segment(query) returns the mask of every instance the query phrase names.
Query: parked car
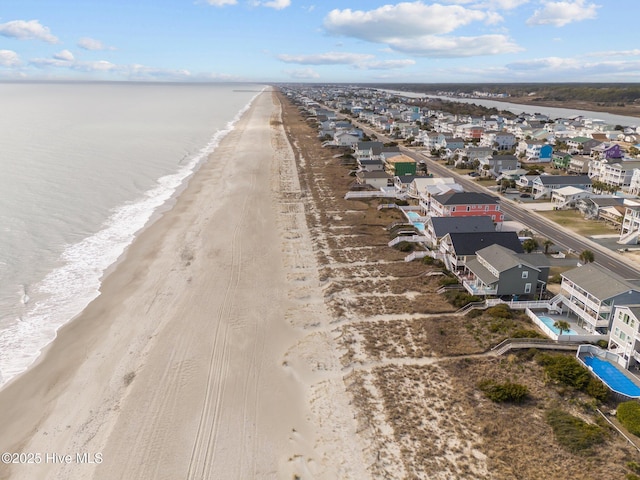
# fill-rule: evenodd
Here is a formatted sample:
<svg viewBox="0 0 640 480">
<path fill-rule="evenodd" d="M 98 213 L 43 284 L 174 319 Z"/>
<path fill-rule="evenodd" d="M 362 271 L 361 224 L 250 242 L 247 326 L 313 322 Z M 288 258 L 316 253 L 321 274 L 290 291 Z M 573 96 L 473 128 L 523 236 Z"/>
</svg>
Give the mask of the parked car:
<svg viewBox="0 0 640 480">
<path fill-rule="evenodd" d="M 478 177 L 479 175 L 480 174 L 476 172 L 473 172 L 469 173 L 469 176 L 472 177 Z"/>
<path fill-rule="evenodd" d="M 520 197 L 523 198 L 530 198 L 531 196 L 531 195 L 527 193 L 524 193 L 520 194 Z"/>
</svg>

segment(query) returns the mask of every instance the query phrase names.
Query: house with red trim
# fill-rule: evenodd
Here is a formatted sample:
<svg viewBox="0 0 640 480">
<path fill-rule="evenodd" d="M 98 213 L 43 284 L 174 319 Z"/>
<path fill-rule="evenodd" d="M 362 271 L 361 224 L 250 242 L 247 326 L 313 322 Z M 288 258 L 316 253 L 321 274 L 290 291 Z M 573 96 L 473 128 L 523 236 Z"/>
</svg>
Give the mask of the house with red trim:
<svg viewBox="0 0 640 480">
<path fill-rule="evenodd" d="M 504 219 L 497 197 L 492 196 L 484 193 L 470 192 L 451 192 L 431 197 L 429 215 L 442 217 L 490 216 L 495 223 L 502 223 Z"/>
</svg>

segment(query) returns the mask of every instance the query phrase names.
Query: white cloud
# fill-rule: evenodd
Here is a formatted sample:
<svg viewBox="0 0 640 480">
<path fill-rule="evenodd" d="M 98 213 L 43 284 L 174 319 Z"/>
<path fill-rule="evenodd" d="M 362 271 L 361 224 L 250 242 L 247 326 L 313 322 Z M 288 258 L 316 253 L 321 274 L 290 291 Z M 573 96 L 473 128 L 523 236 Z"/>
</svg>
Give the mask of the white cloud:
<svg viewBox="0 0 640 480">
<path fill-rule="evenodd" d="M 475 8 L 480 8 L 496 10 L 511 10 L 530 2 L 530 0 L 443 0 L 444 3 L 463 5 L 469 5 Z"/>
<path fill-rule="evenodd" d="M 17 53 L 11 50 L 0 50 L 0 66 L 9 67 L 20 65 L 21 62 Z"/>
<path fill-rule="evenodd" d="M 560 1 L 556 2 L 550 1 L 545 1 L 543 9 L 534 11 L 534 15 L 525 22 L 529 25 L 552 25 L 557 27 L 561 27 L 573 22 L 581 21 L 596 18 L 599 6 L 593 3 L 585 5 L 585 0 L 576 0 L 572 1 Z"/>
<path fill-rule="evenodd" d="M 260 2 L 261 5 L 265 7 L 272 8 L 279 10 L 286 8 L 290 6 L 291 2 L 290 0 L 270 0 L 272 1 L 268 1 Z"/>
<path fill-rule="evenodd" d="M 96 51 L 107 50 L 115 50 L 115 48 L 104 45 L 104 43 L 96 39 L 88 37 L 83 37 L 77 42 L 77 46 L 86 50 Z"/>
<path fill-rule="evenodd" d="M 418 1 L 410 3 L 405 2 L 394 5 L 386 5 L 370 11 L 337 10 L 333 10 L 324 18 L 324 27 L 329 33 L 357 38 L 373 42 L 386 43 L 389 39 L 398 38 L 413 38 L 423 36 L 449 33 L 460 27 L 476 21 L 482 21 L 488 19 L 488 14 L 481 11 L 469 9 L 456 5 L 446 6 L 437 4 L 427 5 Z"/>
<path fill-rule="evenodd" d="M 58 38 L 51 34 L 50 29 L 44 26 L 37 20 L 23 21 L 25 20 L 15 20 L 0 25 L 0 35 L 23 40 L 29 40 L 31 39 L 42 40 L 49 43 L 59 43 Z"/>
<path fill-rule="evenodd" d="M 504 21 L 503 17 L 494 11 L 468 8 L 457 5 L 426 4 L 421 1 L 399 3 L 395 5 L 386 5 L 371 11 L 333 10 L 324 18 L 324 28 L 330 33 L 388 45 L 394 51 L 421 56 L 444 58 L 445 57 L 464 57 L 517 52 L 523 50 L 506 35 L 494 34 L 475 36 L 444 36 L 460 28 L 475 22 L 483 22 L 489 26 Z M 508 6 L 516 5 L 518 1 L 499 0 L 501 4 Z"/>
<path fill-rule="evenodd" d="M 65 49 L 53 55 L 54 60 L 55 59 L 60 60 L 68 62 L 73 62 L 75 59 L 74 55 L 70 51 Z"/>
<path fill-rule="evenodd" d="M 300 80 L 309 79 L 315 79 L 320 78 L 320 74 L 310 68 L 294 70 L 286 70 L 283 72 L 291 77 L 291 78 Z"/>
<path fill-rule="evenodd" d="M 519 52 L 523 49 L 503 35 L 488 35 L 473 37 L 448 37 L 431 35 L 418 38 L 404 39 L 395 39 L 388 42 L 391 48 L 399 52 L 419 56 L 443 58 L 446 57 L 465 57 Z"/>
<path fill-rule="evenodd" d="M 220 7 L 227 5 L 233 5 L 237 4 L 237 0 L 206 0 L 209 5 Z"/>
<path fill-rule="evenodd" d="M 327 52 L 329 53 L 304 55 L 294 55 L 282 54 L 277 56 L 278 59 L 286 63 L 291 63 L 311 65 L 327 65 L 346 64 L 351 65 L 361 63 L 368 60 L 372 60 L 375 56 L 368 54 L 359 54 L 340 52 Z"/>
</svg>

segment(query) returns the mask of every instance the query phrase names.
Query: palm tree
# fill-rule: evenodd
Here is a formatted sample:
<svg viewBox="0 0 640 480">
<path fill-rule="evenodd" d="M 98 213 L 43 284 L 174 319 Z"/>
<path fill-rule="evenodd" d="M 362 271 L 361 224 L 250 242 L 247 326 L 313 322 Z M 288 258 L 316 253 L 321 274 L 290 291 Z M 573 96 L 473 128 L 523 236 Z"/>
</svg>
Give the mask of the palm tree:
<svg viewBox="0 0 640 480">
<path fill-rule="evenodd" d="M 584 263 L 590 263 L 594 262 L 594 253 L 590 250 L 585 250 L 583 251 L 582 251 L 579 257 L 580 261 Z"/>
<path fill-rule="evenodd" d="M 538 248 L 538 244 L 536 240 L 529 238 L 522 243 L 523 250 L 527 253 L 530 253 Z"/>
<path fill-rule="evenodd" d="M 544 249 L 544 253 L 547 254 L 549 249 L 553 244 L 554 246 L 554 242 L 549 239 L 546 239 L 543 243 Z"/>
<path fill-rule="evenodd" d="M 560 320 L 556 320 L 558 321 L 555 321 L 553 326 L 557 329 L 559 330 L 559 336 L 562 335 L 563 331 L 565 331 L 569 332 L 570 330 L 570 326 L 568 322 L 566 321 Z"/>
</svg>

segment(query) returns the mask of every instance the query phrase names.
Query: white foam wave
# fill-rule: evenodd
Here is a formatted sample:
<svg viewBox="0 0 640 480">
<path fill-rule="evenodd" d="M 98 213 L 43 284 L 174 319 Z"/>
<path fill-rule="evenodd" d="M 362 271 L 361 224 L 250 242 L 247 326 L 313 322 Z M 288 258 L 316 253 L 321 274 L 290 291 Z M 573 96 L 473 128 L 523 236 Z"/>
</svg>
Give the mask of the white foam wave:
<svg viewBox="0 0 640 480">
<path fill-rule="evenodd" d="M 158 178 L 157 184 L 139 199 L 121 206 L 113 211 L 101 230 L 77 243 L 67 247 L 61 255 L 62 265 L 48 274 L 39 285 L 35 285 L 31 290 L 38 293 L 38 298 L 43 298 L 30 307 L 21 318 L 0 331 L 0 385 L 26 370 L 37 358 L 44 347 L 54 340 L 58 329 L 77 315 L 94 299 L 99 295 L 99 290 L 104 272 L 117 261 L 141 230 L 148 224 L 154 213 L 171 199 L 178 189 L 193 173 L 201 162 L 213 152 L 225 136 L 232 131 L 236 123 L 252 104 L 258 93 L 235 116 L 223 129 L 218 130 L 201 150 L 189 158 L 180 160 L 178 172 Z M 23 304 L 27 304 L 29 300 L 25 287 L 23 294 Z"/>
</svg>

